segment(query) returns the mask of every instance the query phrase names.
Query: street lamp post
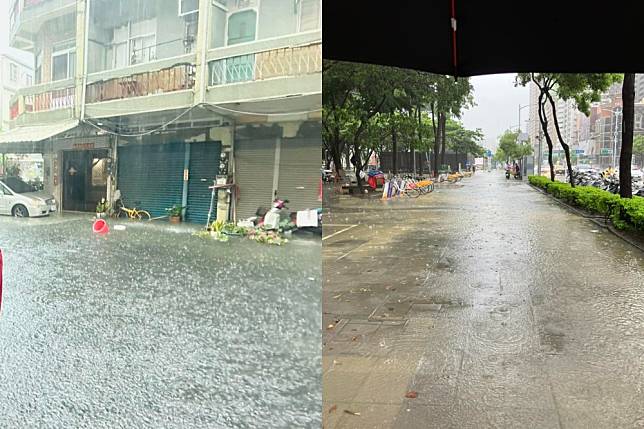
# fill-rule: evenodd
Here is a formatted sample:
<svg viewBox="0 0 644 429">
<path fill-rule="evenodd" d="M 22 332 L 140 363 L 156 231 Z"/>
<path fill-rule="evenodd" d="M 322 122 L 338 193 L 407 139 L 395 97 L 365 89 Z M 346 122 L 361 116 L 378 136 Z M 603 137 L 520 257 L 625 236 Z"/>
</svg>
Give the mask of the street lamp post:
<svg viewBox="0 0 644 429">
<path fill-rule="evenodd" d="M 518 113 L 519 115 L 519 132 L 521 132 L 521 111 L 523 108 L 530 107 L 530 105 L 528 104 L 523 106 L 519 105 Z"/>
<path fill-rule="evenodd" d="M 617 145 L 618 133 L 617 129 L 618 125 L 618 121 L 621 114 L 621 110 L 614 110 L 613 112 L 615 116 L 615 123 L 613 137 L 613 159 L 612 168 L 616 168 L 616 164 L 617 160 L 616 159 Z"/>
</svg>

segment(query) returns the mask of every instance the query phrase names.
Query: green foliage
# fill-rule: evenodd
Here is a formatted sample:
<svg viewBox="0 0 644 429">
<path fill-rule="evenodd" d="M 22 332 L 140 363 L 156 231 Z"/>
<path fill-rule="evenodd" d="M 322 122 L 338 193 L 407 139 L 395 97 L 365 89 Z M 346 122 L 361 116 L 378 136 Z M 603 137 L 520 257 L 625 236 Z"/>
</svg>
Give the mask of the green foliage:
<svg viewBox="0 0 644 429">
<path fill-rule="evenodd" d="M 602 93 L 609 89 L 611 85 L 622 82 L 623 78 L 623 74 L 607 73 L 588 73 L 584 74 L 574 73 L 561 73 L 556 75 L 556 85 L 555 89 L 557 96 L 563 100 L 573 99 L 578 109 L 587 116 L 590 114 L 590 109 L 591 103 L 600 101 Z"/>
<path fill-rule="evenodd" d="M 518 143 L 517 140 L 520 132 L 514 132 L 507 130 L 499 139 L 499 144 L 495 155 L 495 159 L 500 162 L 504 162 L 510 160 L 520 159 L 533 153 L 532 146 L 528 143 Z"/>
<path fill-rule="evenodd" d="M 164 209 L 168 214 L 171 217 L 178 217 L 182 215 L 182 212 L 185 207 L 182 206 L 178 204 L 176 204 L 169 208 Z"/>
<path fill-rule="evenodd" d="M 460 122 L 448 119 L 446 126 L 446 142 L 448 147 L 458 153 L 471 154 L 475 156 L 479 156 L 485 153 L 485 149 L 478 143 L 482 140 L 484 136 L 481 129 L 471 130 L 466 130 Z"/>
<path fill-rule="evenodd" d="M 395 132 L 399 149 L 429 150 L 434 140 L 433 123 L 427 110 L 458 118 L 464 109 L 474 104 L 472 92 L 473 88 L 468 78 L 462 78 L 455 81 L 452 77 L 390 67 L 333 61 L 325 61 L 323 70 L 323 142 L 337 162 L 348 147 L 365 162 L 371 151 L 381 152 L 390 148 L 392 136 Z"/>
<path fill-rule="evenodd" d="M 96 209 L 96 213 L 105 213 L 110 209 L 110 205 L 106 200 L 105 198 L 102 198 L 100 202 L 97 205 Z"/>
<path fill-rule="evenodd" d="M 638 135 L 634 137 L 633 144 L 633 155 L 638 155 L 636 156 L 644 157 L 644 135 Z"/>
<path fill-rule="evenodd" d="M 640 197 L 626 198 L 622 198 L 618 195 L 594 187 L 586 186 L 579 186 L 572 188 L 569 183 L 553 182 L 546 177 L 536 176 L 529 176 L 529 182 L 533 185 L 543 189 L 556 198 L 563 200 L 569 204 L 582 208 L 590 212 L 600 214 L 608 217 L 610 216 L 613 223 L 618 229 L 631 229 L 644 232 L 644 198 Z"/>
</svg>

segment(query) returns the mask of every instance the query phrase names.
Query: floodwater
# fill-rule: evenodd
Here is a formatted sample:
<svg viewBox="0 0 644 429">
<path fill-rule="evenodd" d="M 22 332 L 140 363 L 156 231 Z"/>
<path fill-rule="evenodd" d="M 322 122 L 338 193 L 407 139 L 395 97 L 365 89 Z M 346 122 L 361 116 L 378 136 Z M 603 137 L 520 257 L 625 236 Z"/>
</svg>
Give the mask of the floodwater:
<svg viewBox="0 0 644 429">
<path fill-rule="evenodd" d="M 417 198 L 382 201 L 378 198 L 335 197 L 328 207 L 323 254 L 324 390 L 323 394 L 325 428 L 644 428 L 644 254 L 597 224 L 570 211 L 520 181 L 505 179 L 502 172 L 480 172 L 455 184 L 437 187 L 434 193 Z"/>
<path fill-rule="evenodd" d="M 191 236 L 191 227 L 125 222 L 126 231 L 113 231 L 103 238 L 92 234 L 90 216 L 57 216 L 46 219 L 14 219 L 0 216 L 0 247 L 4 253 L 4 289 L 0 322 L 0 423 L 2 427 L 93 428 L 266 428 L 319 427 L 321 394 L 320 241 L 294 240 L 279 248 L 236 238 L 226 243 Z"/>
</svg>

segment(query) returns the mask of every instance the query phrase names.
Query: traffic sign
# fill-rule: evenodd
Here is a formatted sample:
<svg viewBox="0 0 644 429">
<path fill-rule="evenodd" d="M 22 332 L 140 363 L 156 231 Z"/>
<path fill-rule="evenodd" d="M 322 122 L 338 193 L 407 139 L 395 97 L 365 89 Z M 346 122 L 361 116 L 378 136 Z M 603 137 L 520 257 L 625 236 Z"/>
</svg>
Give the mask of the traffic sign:
<svg viewBox="0 0 644 429">
<path fill-rule="evenodd" d="M 602 148 L 600 154 L 603 155 L 612 155 L 613 151 L 612 152 L 612 148 Z"/>
</svg>

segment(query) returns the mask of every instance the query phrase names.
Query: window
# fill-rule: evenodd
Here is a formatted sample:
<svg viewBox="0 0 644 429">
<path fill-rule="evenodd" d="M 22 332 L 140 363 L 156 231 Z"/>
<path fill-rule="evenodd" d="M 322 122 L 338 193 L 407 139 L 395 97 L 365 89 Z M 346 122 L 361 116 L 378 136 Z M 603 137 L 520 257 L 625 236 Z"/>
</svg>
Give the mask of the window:
<svg viewBox="0 0 644 429">
<path fill-rule="evenodd" d="M 298 28 L 300 32 L 310 31 L 321 28 L 321 0 L 298 0 L 299 6 L 299 17 Z"/>
<path fill-rule="evenodd" d="M 17 82 L 18 80 L 18 66 L 14 63 L 10 63 L 10 80 L 13 82 Z"/>
<path fill-rule="evenodd" d="M 228 45 L 232 45 L 247 42 L 254 41 L 256 37 L 257 13 L 255 10 L 247 10 L 230 15 L 228 22 Z"/>
<path fill-rule="evenodd" d="M 127 25 L 114 29 L 112 42 L 113 68 L 121 68 L 130 65 L 148 62 L 156 59 L 156 19 L 127 23 Z"/>
<path fill-rule="evenodd" d="M 198 12 L 199 2 L 199 0 L 179 0 L 179 15 L 182 16 Z"/>
<path fill-rule="evenodd" d="M 33 85 L 33 77 L 29 74 L 25 74 L 25 80 L 24 78 L 25 86 L 27 86 L 28 87 Z"/>
<path fill-rule="evenodd" d="M 68 79 L 74 77 L 75 73 L 76 54 L 74 44 L 74 40 L 70 40 L 54 46 L 54 51 L 52 55 L 52 80 L 54 81 Z"/>
</svg>

